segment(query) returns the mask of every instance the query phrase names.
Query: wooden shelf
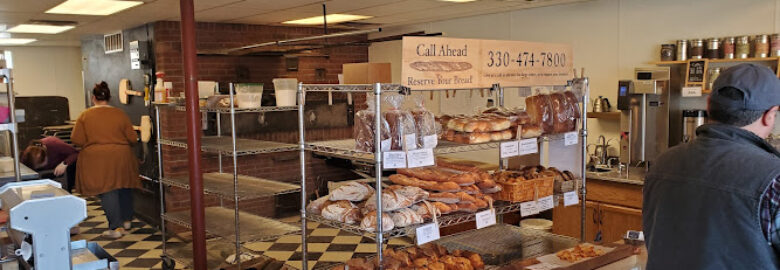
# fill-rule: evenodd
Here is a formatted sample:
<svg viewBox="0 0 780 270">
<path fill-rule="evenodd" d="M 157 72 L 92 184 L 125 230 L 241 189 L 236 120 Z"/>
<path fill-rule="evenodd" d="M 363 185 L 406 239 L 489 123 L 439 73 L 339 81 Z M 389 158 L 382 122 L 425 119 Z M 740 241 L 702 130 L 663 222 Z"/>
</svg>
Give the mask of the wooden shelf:
<svg viewBox="0 0 780 270">
<path fill-rule="evenodd" d="M 611 112 L 588 112 L 587 115 L 588 118 L 593 118 L 609 120 L 620 120 L 620 116 L 621 112 L 619 111 L 615 111 Z"/>
<path fill-rule="evenodd" d="M 708 59 L 710 63 L 732 63 L 755 62 L 774 62 L 778 61 L 778 57 L 769 57 L 765 58 L 755 58 L 733 59 Z M 668 65 L 685 64 L 689 61 L 659 61 L 657 62 L 653 62 L 653 64 L 658 65 Z"/>
</svg>

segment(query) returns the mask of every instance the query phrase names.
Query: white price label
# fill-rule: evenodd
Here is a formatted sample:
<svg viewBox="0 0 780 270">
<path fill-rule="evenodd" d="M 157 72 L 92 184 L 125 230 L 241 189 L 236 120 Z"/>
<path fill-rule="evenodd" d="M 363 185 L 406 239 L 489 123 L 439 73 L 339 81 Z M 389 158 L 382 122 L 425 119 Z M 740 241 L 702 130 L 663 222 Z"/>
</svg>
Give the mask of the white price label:
<svg viewBox="0 0 780 270">
<path fill-rule="evenodd" d="M 429 148 L 423 148 L 425 149 L 412 150 L 408 151 L 407 154 L 408 167 L 411 168 L 428 166 L 432 166 L 435 164 L 433 150 Z"/>
<path fill-rule="evenodd" d="M 421 245 L 433 241 L 440 239 L 440 231 L 437 223 L 429 223 L 416 228 L 416 239 L 417 245 Z"/>
<path fill-rule="evenodd" d="M 519 155 L 524 155 L 537 153 L 538 151 L 538 142 L 536 138 L 532 138 L 530 139 L 524 139 L 519 141 Z"/>
<path fill-rule="evenodd" d="M 490 209 L 482 211 L 475 213 L 476 228 L 479 229 L 494 225 L 497 223 L 496 218 L 495 209 Z"/>
<path fill-rule="evenodd" d="M 390 151 L 391 145 L 391 139 L 381 140 L 381 149 L 383 152 L 388 151 Z"/>
<path fill-rule="evenodd" d="M 682 90 L 682 96 L 685 97 L 698 97 L 702 96 L 702 87 L 700 86 L 694 86 L 692 87 L 683 87 Z"/>
<path fill-rule="evenodd" d="M 544 262 L 542 263 L 541 263 L 525 267 L 525 269 L 532 270 L 549 270 L 556 269 L 561 267 L 563 266 L 559 265 Z"/>
<path fill-rule="evenodd" d="M 553 208 L 554 207 L 554 203 L 553 196 L 552 195 L 538 199 L 537 204 L 539 212 L 540 211 L 545 211 Z"/>
<path fill-rule="evenodd" d="M 404 136 L 405 144 L 407 150 L 412 150 L 417 149 L 417 143 L 416 134 L 412 133 L 413 134 L 407 134 Z"/>
<path fill-rule="evenodd" d="M 572 145 L 576 145 L 578 142 L 578 133 L 575 131 L 571 132 L 568 132 L 564 134 L 564 145 L 567 146 Z"/>
<path fill-rule="evenodd" d="M 525 202 L 520 204 L 521 210 L 520 208 L 521 216 L 523 217 L 531 215 L 539 214 L 539 210 L 536 201 L 531 201 L 529 202 Z"/>
<path fill-rule="evenodd" d="M 429 135 L 423 137 L 423 147 L 426 148 L 431 148 L 431 149 L 436 147 L 438 143 L 437 135 Z"/>
<path fill-rule="evenodd" d="M 382 152 L 383 158 L 383 169 L 407 168 L 406 152 L 398 151 L 388 151 L 386 152 Z"/>
<path fill-rule="evenodd" d="M 511 141 L 507 142 L 502 142 L 500 145 L 500 158 L 507 158 L 520 155 L 519 154 L 519 142 L 517 141 Z"/>
<path fill-rule="evenodd" d="M 578 195 L 577 195 L 576 191 L 570 191 L 572 192 L 568 192 L 564 193 L 564 206 L 568 206 L 575 205 L 579 203 Z"/>
</svg>

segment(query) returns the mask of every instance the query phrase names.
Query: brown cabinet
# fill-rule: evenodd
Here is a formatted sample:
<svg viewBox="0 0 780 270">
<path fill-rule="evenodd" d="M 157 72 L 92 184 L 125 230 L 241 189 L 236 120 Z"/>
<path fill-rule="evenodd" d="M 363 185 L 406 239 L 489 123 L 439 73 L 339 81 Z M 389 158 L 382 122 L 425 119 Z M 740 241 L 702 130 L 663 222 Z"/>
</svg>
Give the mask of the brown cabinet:
<svg viewBox="0 0 780 270">
<path fill-rule="evenodd" d="M 602 242 L 614 242 L 622 239 L 627 230 L 642 230 L 642 214 L 641 210 L 642 200 L 642 186 L 638 185 L 588 179 L 588 195 L 586 203 L 586 215 L 585 219 L 586 231 L 586 241 L 595 241 L 597 233 L 601 232 Z M 565 207 L 557 207 L 553 209 L 553 233 L 580 238 L 580 220 L 581 210 L 580 205 Z"/>
</svg>

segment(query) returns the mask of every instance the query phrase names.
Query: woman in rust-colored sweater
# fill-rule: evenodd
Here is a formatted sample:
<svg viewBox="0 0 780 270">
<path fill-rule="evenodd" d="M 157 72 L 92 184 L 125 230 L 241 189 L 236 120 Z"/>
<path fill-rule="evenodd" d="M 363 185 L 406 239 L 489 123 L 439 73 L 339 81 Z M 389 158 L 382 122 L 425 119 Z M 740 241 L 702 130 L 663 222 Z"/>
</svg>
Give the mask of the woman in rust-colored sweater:
<svg viewBox="0 0 780 270">
<path fill-rule="evenodd" d="M 109 229 L 103 233 L 106 237 L 119 238 L 130 229 L 133 215 L 132 189 L 141 187 L 138 170 L 139 163 L 132 151 L 131 146 L 137 142 L 138 138 L 127 115 L 121 110 L 108 105 L 110 97 L 110 90 L 105 82 L 100 82 L 93 90 L 92 102 L 95 106 L 83 112 L 79 117 L 74 128 L 71 139 L 74 144 L 82 147 L 76 169 L 76 191 L 83 195 L 100 197 L 102 206 L 109 222 Z"/>
</svg>

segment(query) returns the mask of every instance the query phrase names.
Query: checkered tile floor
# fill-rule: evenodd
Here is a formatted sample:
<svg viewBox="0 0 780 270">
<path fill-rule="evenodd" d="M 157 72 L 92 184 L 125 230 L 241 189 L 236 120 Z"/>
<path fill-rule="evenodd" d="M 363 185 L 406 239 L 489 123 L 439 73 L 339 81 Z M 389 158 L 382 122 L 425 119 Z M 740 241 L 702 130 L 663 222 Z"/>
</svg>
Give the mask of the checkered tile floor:
<svg viewBox="0 0 780 270">
<path fill-rule="evenodd" d="M 120 269 L 124 270 L 149 269 L 161 269 L 161 236 L 158 230 L 138 220 L 133 221 L 133 228 L 128 235 L 116 240 L 100 236 L 109 227 L 100 204 L 96 199 L 86 198 L 88 202 L 88 218 L 80 224 L 81 234 L 73 236 L 72 240 L 84 240 L 96 242 L 120 262 Z M 356 235 L 313 222 L 307 223 L 309 269 L 320 269 L 352 258 L 374 255 L 376 251 L 376 244 L 372 239 Z M 299 269 L 302 267 L 301 241 L 300 234 L 282 237 L 273 242 L 258 242 L 248 243 L 244 246 L 258 254 L 262 254 L 285 262 L 289 265 Z M 391 238 L 386 247 L 402 247 L 412 245 L 412 240 L 408 238 Z M 174 238 L 168 238 L 168 248 L 184 244 L 181 240 Z M 282 221 L 300 226 L 299 216 L 282 219 Z M 177 263 L 177 270 L 182 267 Z"/>
</svg>

